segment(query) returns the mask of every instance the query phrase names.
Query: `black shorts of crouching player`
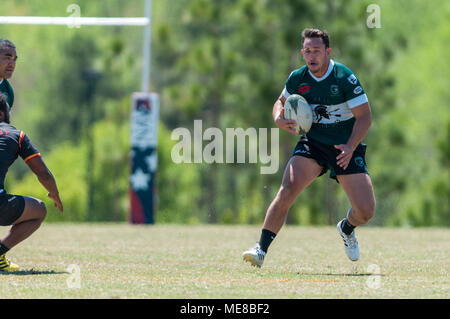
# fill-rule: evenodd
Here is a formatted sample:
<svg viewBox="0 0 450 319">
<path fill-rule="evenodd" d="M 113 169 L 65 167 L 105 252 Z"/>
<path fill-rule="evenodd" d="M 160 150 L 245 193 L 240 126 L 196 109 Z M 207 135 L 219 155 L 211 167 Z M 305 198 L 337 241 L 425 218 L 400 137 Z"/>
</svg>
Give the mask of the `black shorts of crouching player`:
<svg viewBox="0 0 450 319">
<path fill-rule="evenodd" d="M 365 157 L 366 149 L 367 145 L 362 143 L 359 144 L 353 153 L 352 158 L 348 166 L 345 170 L 337 164 L 336 157 L 340 154 L 340 150 L 331 145 L 324 144 L 304 135 L 300 139 L 295 148 L 292 156 L 301 156 L 314 159 L 319 165 L 323 167 L 322 171 L 319 176 L 325 174 L 330 169 L 330 178 L 337 180 L 336 175 L 342 175 L 362 173 L 370 174 L 368 172 Z"/>
<path fill-rule="evenodd" d="M 25 206 L 25 200 L 23 196 L 17 195 L 8 194 L 4 189 L 0 189 L 0 226 L 8 226 L 13 224 L 16 220 L 20 218 L 24 210 Z"/>
</svg>

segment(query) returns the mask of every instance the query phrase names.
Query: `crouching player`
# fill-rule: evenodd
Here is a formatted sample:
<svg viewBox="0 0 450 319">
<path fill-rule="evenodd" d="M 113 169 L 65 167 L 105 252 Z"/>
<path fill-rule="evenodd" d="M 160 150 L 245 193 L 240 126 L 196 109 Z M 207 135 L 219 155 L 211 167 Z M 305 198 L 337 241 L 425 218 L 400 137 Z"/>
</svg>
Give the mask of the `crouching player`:
<svg viewBox="0 0 450 319">
<path fill-rule="evenodd" d="M 9 250 L 27 238 L 38 229 L 45 218 L 46 214 L 46 209 L 45 205 L 41 200 L 26 196 L 8 194 L 4 188 L 4 182 L 8 169 L 20 155 L 31 170 L 37 177 L 39 181 L 48 191 L 48 196 L 53 200 L 56 207 L 62 212 L 63 206 L 58 193 L 57 185 L 53 176 L 42 159 L 38 151 L 24 132 L 10 125 L 10 117 L 9 106 L 5 95 L 0 93 L 0 226 L 12 226 L 7 234 L 0 240 L 0 271 L 15 271 L 19 270 L 19 266 L 9 261 L 5 255 Z"/>
</svg>

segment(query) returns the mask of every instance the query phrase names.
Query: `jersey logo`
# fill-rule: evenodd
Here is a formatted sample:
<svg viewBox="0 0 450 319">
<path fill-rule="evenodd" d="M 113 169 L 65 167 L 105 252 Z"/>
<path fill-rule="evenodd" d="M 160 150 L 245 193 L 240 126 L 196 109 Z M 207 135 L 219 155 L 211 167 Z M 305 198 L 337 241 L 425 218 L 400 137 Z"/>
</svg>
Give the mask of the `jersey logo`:
<svg viewBox="0 0 450 319">
<path fill-rule="evenodd" d="M 323 118 L 329 119 L 329 115 L 330 115 L 327 111 L 327 107 L 323 105 L 319 105 L 314 108 L 314 112 L 317 118 L 319 123 Z"/>
<path fill-rule="evenodd" d="M 310 85 L 307 83 L 302 83 L 300 86 L 299 90 L 298 91 L 303 94 L 306 94 L 310 89 Z"/>
<path fill-rule="evenodd" d="M 354 94 L 358 94 L 362 92 L 362 87 L 361 86 L 357 86 L 353 91 Z"/>
<path fill-rule="evenodd" d="M 331 95 L 338 95 L 339 93 L 339 89 L 338 85 L 334 85 L 334 84 L 330 86 Z"/>
<path fill-rule="evenodd" d="M 353 74 L 351 74 L 351 75 L 347 77 L 347 79 L 351 84 L 356 85 L 357 83 L 357 79 L 355 75 Z"/>
<path fill-rule="evenodd" d="M 322 105 L 317 105 L 314 109 L 314 113 L 317 118 L 317 123 L 321 123 L 319 122 L 324 118 L 329 120 L 330 118 L 331 112 L 328 112 L 327 107 L 328 106 Z M 339 114 L 332 114 L 337 117 L 341 117 L 341 115 Z"/>
</svg>

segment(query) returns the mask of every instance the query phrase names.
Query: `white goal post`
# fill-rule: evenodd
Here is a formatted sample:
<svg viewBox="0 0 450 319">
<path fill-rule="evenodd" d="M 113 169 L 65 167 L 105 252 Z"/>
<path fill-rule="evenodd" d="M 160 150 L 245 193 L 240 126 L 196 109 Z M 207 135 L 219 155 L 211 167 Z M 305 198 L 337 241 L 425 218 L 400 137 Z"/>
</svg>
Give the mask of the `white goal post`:
<svg viewBox="0 0 450 319">
<path fill-rule="evenodd" d="M 33 25 L 79 25 L 102 26 L 144 26 L 149 23 L 149 19 L 144 17 L 127 18 L 115 17 L 53 17 L 31 16 L 0 16 L 0 24 L 10 24 Z"/>
</svg>

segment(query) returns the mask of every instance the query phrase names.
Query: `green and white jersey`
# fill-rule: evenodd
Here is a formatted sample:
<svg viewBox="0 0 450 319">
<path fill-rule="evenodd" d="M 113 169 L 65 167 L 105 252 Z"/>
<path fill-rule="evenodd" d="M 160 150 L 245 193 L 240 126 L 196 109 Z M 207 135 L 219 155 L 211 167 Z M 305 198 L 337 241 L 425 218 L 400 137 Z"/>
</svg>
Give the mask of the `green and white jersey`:
<svg viewBox="0 0 450 319">
<path fill-rule="evenodd" d="M 11 86 L 7 80 L 8 79 L 2 79 L 0 82 L 0 92 L 4 94 L 6 96 L 8 104 L 9 104 L 10 108 L 12 108 L 14 101 L 14 92 Z"/>
<path fill-rule="evenodd" d="M 310 105 L 313 112 L 313 124 L 306 136 L 328 145 L 346 144 L 352 132 L 355 119 L 351 111 L 351 109 L 369 101 L 358 79 L 350 69 L 343 65 L 330 59 L 328 70 L 322 77 L 318 78 L 311 73 L 306 65 L 292 72 L 286 82 L 282 95 L 286 98 L 293 94 L 298 94 L 304 97 Z"/>
</svg>

